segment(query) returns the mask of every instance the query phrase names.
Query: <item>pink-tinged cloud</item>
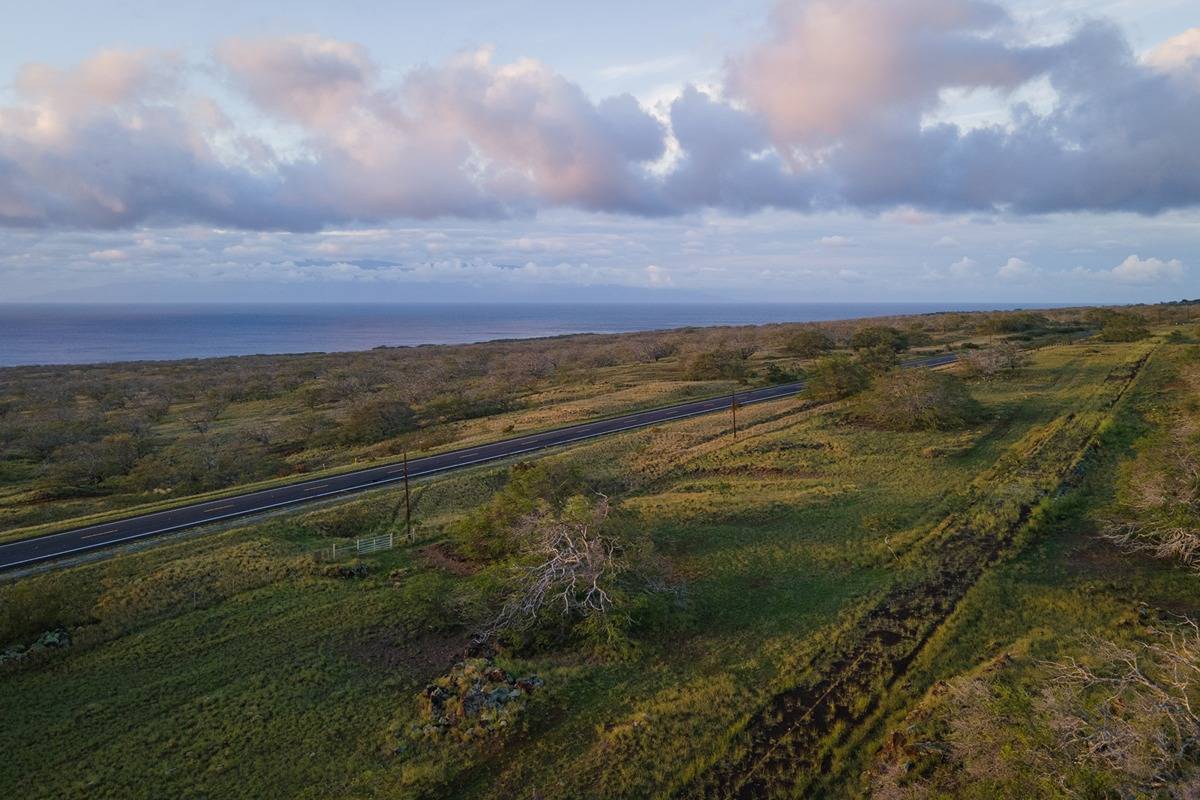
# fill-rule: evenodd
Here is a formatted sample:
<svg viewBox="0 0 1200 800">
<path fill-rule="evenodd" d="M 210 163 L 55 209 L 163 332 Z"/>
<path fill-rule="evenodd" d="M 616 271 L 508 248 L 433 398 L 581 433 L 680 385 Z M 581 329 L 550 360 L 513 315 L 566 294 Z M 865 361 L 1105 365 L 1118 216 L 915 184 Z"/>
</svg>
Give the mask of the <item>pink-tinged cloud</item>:
<svg viewBox="0 0 1200 800">
<path fill-rule="evenodd" d="M 761 113 L 783 151 L 795 147 L 809 151 L 870 134 L 870 128 L 918 125 L 921 115 L 938 107 L 942 89 L 1015 88 L 1043 71 L 1049 62 L 1043 49 L 1008 46 L 998 34 L 1010 24 L 1005 11 L 992 3 L 967 0 L 806 0 L 780 3 L 773 14 L 771 33 L 762 43 L 729 61 L 728 92 Z"/>
<path fill-rule="evenodd" d="M 379 72 L 364 48 L 356 44 L 305 35 L 268 39 L 228 39 L 216 47 L 216 58 L 228 71 L 234 82 L 258 107 L 302 124 L 324 127 L 343 123 L 346 116 L 358 113 Z"/>
<path fill-rule="evenodd" d="M 872 211 L 947 212 L 1159 211 L 1200 204 L 1200 83 L 1192 31 L 1138 60 L 1117 29 L 1090 21 L 1056 44 L 1029 44 L 1001 6 L 982 0 L 784 0 L 760 40 L 729 58 L 723 93 L 688 87 L 670 105 L 667 125 L 628 95 L 593 100 L 580 86 L 537 60 L 497 63 L 486 48 L 388 80 L 360 45 L 311 35 L 227 40 L 215 50 L 216 74 L 288 134 L 288 148 L 240 128 L 213 98 L 196 93 L 192 67 L 171 53 L 106 51 L 68 70 L 30 64 L 16 77 L 16 103 L 0 109 L 0 225 L 113 228 L 187 221 L 248 228 L 310 230 L 336 224 L 439 217 L 501 217 L 560 207 L 642 216 L 715 208 L 747 213 L 770 207 L 809 211 L 850 207 Z M 1044 80 L 1055 96 L 1045 112 L 1014 102 L 1008 124 L 966 129 L 950 123 L 929 124 L 949 90 L 1015 90 Z"/>
</svg>

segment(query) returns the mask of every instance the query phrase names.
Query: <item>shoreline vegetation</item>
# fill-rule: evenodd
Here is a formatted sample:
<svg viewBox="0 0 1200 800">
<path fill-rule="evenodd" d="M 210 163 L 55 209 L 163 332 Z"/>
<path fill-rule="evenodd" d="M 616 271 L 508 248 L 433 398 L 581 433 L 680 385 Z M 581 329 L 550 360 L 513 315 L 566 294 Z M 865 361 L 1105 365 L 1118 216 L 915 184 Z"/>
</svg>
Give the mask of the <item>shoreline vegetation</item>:
<svg viewBox="0 0 1200 800">
<path fill-rule="evenodd" d="M 1200 303 L 920 316 L 890 319 L 595 336 L 349 354 L 3 371 L 1 508 L 5 530 L 402 452 L 465 444 L 682 398 L 805 377 L 806 395 L 739 408 L 736 437 L 725 415 L 699 417 L 613 435 L 517 463 L 488 465 L 421 484 L 411 497 L 416 532 L 404 538 L 403 496 L 390 490 L 0 584 L 0 784 L 34 797 L 662 798 L 796 796 L 891 798 L 1194 797 L 1200 788 L 1200 582 L 1194 476 L 1200 448 L 1191 420 L 1200 404 Z M 316 559 L 318 547 L 391 532 L 397 546 L 359 558 Z M 938 372 L 897 370 L 905 357 L 953 350 L 959 363 Z"/>
</svg>

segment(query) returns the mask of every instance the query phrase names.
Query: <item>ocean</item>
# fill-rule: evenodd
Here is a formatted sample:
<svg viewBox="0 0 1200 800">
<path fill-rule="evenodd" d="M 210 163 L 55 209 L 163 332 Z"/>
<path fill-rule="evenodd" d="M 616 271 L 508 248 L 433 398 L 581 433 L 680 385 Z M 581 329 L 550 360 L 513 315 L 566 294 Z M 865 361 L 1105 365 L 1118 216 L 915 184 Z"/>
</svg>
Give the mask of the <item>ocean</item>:
<svg viewBox="0 0 1200 800">
<path fill-rule="evenodd" d="M 611 333 L 684 327 L 814 321 L 957 310 L 985 310 L 1004 306 L 962 303 L 647 304 L 330 304 L 274 304 L 0 305 L 0 366 L 94 363 L 137 360 L 161 360 L 259 354 L 354 351 L 383 346 L 462 343 L 583 333 Z"/>
</svg>

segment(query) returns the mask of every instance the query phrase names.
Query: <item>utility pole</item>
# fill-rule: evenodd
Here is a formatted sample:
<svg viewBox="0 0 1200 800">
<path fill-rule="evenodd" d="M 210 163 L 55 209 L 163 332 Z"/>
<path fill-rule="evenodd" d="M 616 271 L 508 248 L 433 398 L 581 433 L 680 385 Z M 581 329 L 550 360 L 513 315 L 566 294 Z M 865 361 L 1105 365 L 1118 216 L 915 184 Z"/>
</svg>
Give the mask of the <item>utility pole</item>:
<svg viewBox="0 0 1200 800">
<path fill-rule="evenodd" d="M 412 539 L 411 507 L 407 451 L 405 450 L 403 454 L 403 471 L 405 502 L 406 524 L 406 537 L 411 543 Z"/>
</svg>

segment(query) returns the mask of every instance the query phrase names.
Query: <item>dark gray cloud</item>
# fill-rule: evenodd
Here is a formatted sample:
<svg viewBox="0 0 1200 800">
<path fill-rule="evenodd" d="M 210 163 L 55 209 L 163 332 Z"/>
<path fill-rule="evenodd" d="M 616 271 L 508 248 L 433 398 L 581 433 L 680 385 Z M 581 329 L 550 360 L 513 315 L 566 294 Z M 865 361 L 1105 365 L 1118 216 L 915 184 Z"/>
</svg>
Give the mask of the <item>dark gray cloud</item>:
<svg viewBox="0 0 1200 800">
<path fill-rule="evenodd" d="M 368 53 L 355 44 L 307 36 L 225 41 L 214 53 L 221 75 L 264 116 L 255 134 L 191 88 L 190 68 L 171 53 L 106 51 L 67 71 L 33 64 L 16 77 L 16 102 L 0 109 L 0 226 L 110 228 L 195 222 L 226 227 L 307 231 L 344 223 L 445 217 L 500 218 L 559 207 L 653 217 L 712 207 L 742 213 L 771 207 L 807 211 L 847 208 L 882 210 L 903 206 L 949 212 L 1161 211 L 1200 203 L 1200 35 L 1189 31 L 1140 60 L 1118 29 L 1101 22 L 1086 23 L 1058 44 L 1029 44 L 1001 6 L 981 0 L 797 0 L 780 3 L 761 41 L 729 59 L 722 90 L 684 89 L 662 121 L 627 94 L 595 101 L 572 81 L 534 60 L 497 64 L 487 50 L 462 54 L 442 65 L 421 67 L 389 85 Z M 944 118 L 948 92 L 994 92 L 1008 119 L 969 129 Z"/>
</svg>

